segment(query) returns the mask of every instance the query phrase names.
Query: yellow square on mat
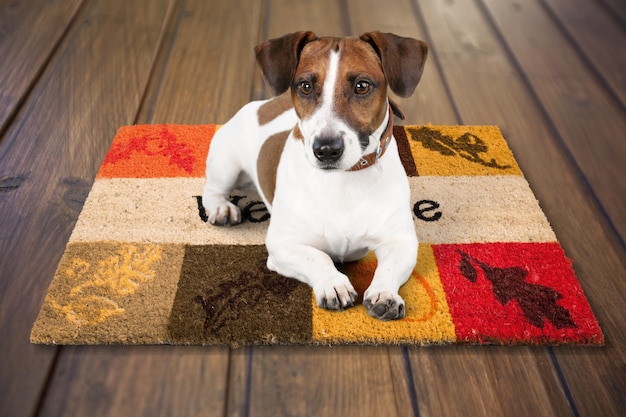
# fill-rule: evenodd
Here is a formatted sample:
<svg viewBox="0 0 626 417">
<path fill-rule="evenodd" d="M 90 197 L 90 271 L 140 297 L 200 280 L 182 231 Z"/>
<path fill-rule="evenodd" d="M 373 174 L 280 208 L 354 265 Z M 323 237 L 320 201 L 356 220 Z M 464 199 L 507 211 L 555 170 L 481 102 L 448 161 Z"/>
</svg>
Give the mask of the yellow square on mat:
<svg viewBox="0 0 626 417">
<path fill-rule="evenodd" d="M 511 151 L 497 126 L 405 126 L 407 137 L 419 176 L 453 176 L 496 175 L 523 175 Z"/>
<path fill-rule="evenodd" d="M 423 344 L 451 343 L 456 340 L 454 327 L 432 249 L 430 245 L 421 244 L 419 248 L 418 263 L 412 275 L 399 292 L 405 301 L 406 317 L 400 320 L 384 322 L 369 316 L 362 304 L 341 312 L 333 312 L 317 307 L 314 295 L 312 301 L 313 315 L 313 339 L 323 343 L 392 343 L 404 343 L 408 342 Z M 369 270 L 369 277 L 365 277 L 365 281 L 371 280 L 376 263 L 375 255 L 371 252 L 367 257 L 357 263 L 346 271 L 359 293 L 367 284 L 362 277 L 350 276 L 357 271 L 360 275 Z"/>
</svg>

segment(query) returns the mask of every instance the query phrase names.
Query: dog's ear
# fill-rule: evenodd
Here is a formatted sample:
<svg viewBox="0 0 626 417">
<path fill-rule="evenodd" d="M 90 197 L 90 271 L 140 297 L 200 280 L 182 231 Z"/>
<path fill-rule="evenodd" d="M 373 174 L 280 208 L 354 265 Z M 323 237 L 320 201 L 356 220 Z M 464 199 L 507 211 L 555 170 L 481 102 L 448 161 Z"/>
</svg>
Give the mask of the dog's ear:
<svg viewBox="0 0 626 417">
<path fill-rule="evenodd" d="M 397 104 L 392 99 L 388 97 L 388 101 L 392 111 L 395 116 L 402 120 L 405 120 L 405 116 L 404 114 Z"/>
<path fill-rule="evenodd" d="M 291 85 L 299 59 L 301 51 L 307 43 L 317 39 L 316 35 L 312 32 L 308 31 L 306 32 L 298 32 L 287 34 L 279 38 L 269 40 L 256 46 L 255 51 L 257 62 L 261 69 L 264 78 L 270 87 L 274 95 L 279 95 L 287 91 Z"/>
<path fill-rule="evenodd" d="M 408 97 L 413 93 L 422 75 L 428 51 L 428 44 L 425 42 L 388 33 L 383 33 L 377 31 L 365 33 L 359 37 L 360 39 L 370 44 L 381 59 L 382 67 L 388 82 L 389 86 L 393 92 L 402 97 Z"/>
</svg>

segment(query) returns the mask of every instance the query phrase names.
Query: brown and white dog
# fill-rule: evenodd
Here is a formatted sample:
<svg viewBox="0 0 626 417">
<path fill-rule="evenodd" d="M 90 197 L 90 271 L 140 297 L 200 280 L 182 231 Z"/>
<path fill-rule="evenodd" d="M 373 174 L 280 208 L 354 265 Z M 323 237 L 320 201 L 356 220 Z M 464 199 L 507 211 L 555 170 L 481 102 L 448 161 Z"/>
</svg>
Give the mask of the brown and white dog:
<svg viewBox="0 0 626 417">
<path fill-rule="evenodd" d="M 255 186 L 271 214 L 266 240 L 269 269 L 309 284 L 313 289 L 319 306 L 332 310 L 341 310 L 354 305 L 358 296 L 347 276 L 337 270 L 334 263 L 358 260 L 371 251 L 375 252 L 378 264 L 372 283 L 364 293 L 363 304 L 370 315 L 385 320 L 402 318 L 405 314 L 404 302 L 397 292 L 409 277 L 416 263 L 418 243 L 411 214 L 409 186 L 392 133 L 393 115 L 402 116 L 396 106 L 387 98 L 387 87 L 402 98 L 411 95 L 420 79 L 428 49 L 423 41 L 373 31 L 356 38 L 317 37 L 313 32 L 298 32 L 262 43 L 255 48 L 257 61 L 273 93 L 278 96 L 290 89 L 290 94 L 268 100 L 251 102 L 245 106 L 214 135 L 207 159 L 207 180 L 203 193 L 203 203 L 212 224 L 229 225 L 241 222 L 241 211 L 229 201 L 229 193 L 236 188 Z"/>
</svg>

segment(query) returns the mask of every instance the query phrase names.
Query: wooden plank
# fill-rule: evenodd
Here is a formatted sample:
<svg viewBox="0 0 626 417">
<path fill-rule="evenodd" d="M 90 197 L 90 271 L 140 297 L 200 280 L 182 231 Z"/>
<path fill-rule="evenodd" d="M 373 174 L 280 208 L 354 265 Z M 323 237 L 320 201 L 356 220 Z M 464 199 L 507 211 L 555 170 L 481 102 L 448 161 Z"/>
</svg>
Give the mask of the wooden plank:
<svg viewBox="0 0 626 417">
<path fill-rule="evenodd" d="M 626 25 L 626 4 L 621 0 L 596 0 L 597 3 L 606 9 L 609 14 L 611 14 L 614 19 L 619 22 L 623 25 Z"/>
<path fill-rule="evenodd" d="M 0 177 L 4 186 L 0 198 L 0 269 L 2 276 L 0 287 L 0 302 L 4 313 L 0 315 L 0 350 L 2 357 L 0 416 L 30 416 L 35 409 L 57 348 L 29 345 L 29 332 L 97 169 L 119 125 L 131 123 L 150 72 L 151 61 L 167 6 L 167 1 L 155 2 L 148 9 L 133 1 L 94 1 L 83 9 L 38 82 L 0 144 Z"/>
<path fill-rule="evenodd" d="M 1 30 L 0 43 L 0 79 L 0 132 L 4 131 L 5 125 L 15 112 L 47 62 L 81 4 L 81 0 L 53 2 L 42 0 L 33 1 L 13 1 L 0 3 L 0 26 Z"/>
<path fill-rule="evenodd" d="M 553 383 L 555 376 L 549 359 L 542 350 L 516 347 L 502 348 L 479 347 L 450 349 L 446 347 L 434 347 L 422 353 L 411 351 L 411 360 L 421 415 L 446 416 L 569 416 L 569 409 L 558 384 Z"/>
<path fill-rule="evenodd" d="M 413 415 L 410 405 L 400 414 L 395 401 L 394 394 L 397 390 L 399 396 L 409 396 L 403 390 L 406 386 L 403 374 L 395 375 L 391 366 L 387 349 L 342 346 L 333 348 L 289 347 L 259 348 L 251 349 L 248 357 L 239 356 L 238 360 L 233 362 L 238 374 L 245 374 L 236 384 L 246 383 L 246 386 L 231 386 L 237 392 L 249 391 L 249 399 L 245 401 L 241 398 L 232 402 L 227 414 L 239 416 L 249 415 L 260 416 L 288 416 L 369 415 Z M 239 372 L 247 365 L 246 372 Z"/>
<path fill-rule="evenodd" d="M 253 47 L 256 43 L 260 21 L 262 2 L 232 1 L 199 2 L 195 0 L 184 2 L 179 27 L 162 78 L 152 113 L 140 116 L 140 122 L 161 123 L 224 123 L 242 106 L 250 100 L 252 85 L 252 77 L 256 70 L 254 58 Z"/>
<path fill-rule="evenodd" d="M 250 413 L 249 394 L 249 390 L 251 385 L 250 372 L 250 367 L 252 359 L 252 352 L 253 348 L 249 347 L 246 348 L 231 350 L 230 361 L 229 384 L 228 395 L 225 415 L 232 417 L 246 417 L 254 414 Z"/>
<path fill-rule="evenodd" d="M 506 53 L 481 10 L 466 2 L 447 3 L 428 2 L 420 4 L 424 19 L 441 61 L 441 65 L 464 123 L 500 124 L 522 168 L 568 255 L 573 258 L 576 272 L 609 341 L 606 348 L 589 349 L 563 348 L 555 349 L 560 365 L 564 366 L 566 358 L 577 357 L 567 363 L 565 390 L 573 389 L 574 405 L 584 415 L 617 415 L 620 405 L 616 387 L 623 386 L 621 371 L 624 361 L 623 312 L 626 308 L 622 295 L 626 289 L 626 281 L 614 278 L 623 275 L 626 260 L 619 244 L 608 230 L 592 199 L 578 179 L 578 173 L 571 165 L 544 114 L 537 107 L 533 95 L 528 90 L 516 68 L 506 57 Z M 554 407 L 557 411 L 562 407 L 560 398 Z M 554 387 L 546 387 L 546 392 L 554 392 Z M 536 20 L 524 20 L 530 24 Z M 553 51 L 557 57 L 561 51 Z M 555 372 L 547 369 L 543 372 Z"/>
<path fill-rule="evenodd" d="M 567 413 L 567 405 L 563 395 L 553 395 L 559 391 L 558 378 L 550 367 L 544 368 L 550 362 L 546 351 L 522 348 L 500 349 L 468 349 L 464 347 L 448 347 L 428 349 L 409 349 L 420 415 L 547 415 Z M 432 116 L 445 117 L 445 122 L 450 124 L 460 123 L 455 114 L 437 64 L 441 53 L 446 54 L 447 41 L 440 38 L 442 33 L 449 33 L 447 24 L 451 23 L 437 15 L 428 15 L 425 26 L 418 24 L 416 12 L 408 3 L 400 2 L 389 7 L 395 12 L 384 21 L 381 30 L 393 30 L 399 24 L 397 16 L 402 16 L 402 28 L 408 35 L 423 39 L 428 37 L 424 30 L 436 32 L 432 38 L 430 61 L 423 80 L 418 87 L 418 92 L 425 90 L 425 103 L 435 103 L 432 107 L 424 103 L 422 109 L 429 112 L 440 111 Z M 357 0 L 352 0 L 350 8 L 353 28 L 365 28 L 377 24 L 389 5 L 372 5 L 373 10 L 359 8 Z M 520 393 L 533 396 L 534 400 L 524 405 L 526 410 L 515 409 L 512 400 Z M 453 95 L 454 100 L 465 100 L 460 93 Z M 453 63 L 459 56 L 451 55 L 448 62 Z M 500 380 L 511 381 L 506 385 L 501 385 Z M 513 349 L 516 355 L 510 355 Z M 444 70 L 444 75 L 451 75 Z"/>
<path fill-rule="evenodd" d="M 42 415 L 112 415 L 164 416 L 201 414 L 211 416 L 223 415 L 229 374 L 229 350 L 225 348 L 146 347 L 102 348 L 65 348 L 57 366 L 57 373 L 44 406 Z M 253 61 L 249 59 L 251 49 L 245 51 L 240 44 L 250 44 L 256 36 L 260 13 L 260 7 L 250 7 L 246 0 L 227 0 L 208 2 L 201 0 L 191 0 L 179 3 L 172 13 L 173 21 L 165 31 L 167 37 L 156 61 L 159 65 L 153 70 L 154 78 L 146 95 L 151 101 L 143 103 L 137 123 L 211 123 L 225 120 L 229 112 L 241 105 L 250 93 Z M 235 35 L 232 27 L 242 27 Z"/>
<path fill-rule="evenodd" d="M 602 79 L 606 86 L 621 104 L 622 108 L 626 108 L 626 33 L 622 27 L 595 3 L 583 0 L 543 0 L 546 4 L 552 15 L 563 27 L 566 32 L 580 50 L 585 54 L 588 64 L 592 66 Z"/>
<path fill-rule="evenodd" d="M 344 12 L 341 8 L 340 2 L 325 0 L 313 2 L 294 2 L 291 0 L 267 0 L 268 8 L 266 19 L 266 29 L 265 31 L 267 38 L 275 38 L 291 32 L 306 30 L 310 30 L 321 36 L 346 36 L 348 31 L 344 17 Z"/>
<path fill-rule="evenodd" d="M 223 416 L 228 361 L 224 359 L 227 354 L 224 349 L 206 349 L 199 347 L 126 347 L 97 348 L 87 347 L 76 347 L 64 350 L 55 378 L 51 382 L 50 393 L 41 412 L 40 416 L 140 416 L 151 417 L 192 416 L 196 415 L 211 416 Z"/>
<path fill-rule="evenodd" d="M 527 2 L 521 7 L 517 7 L 514 1 L 500 1 L 486 0 L 485 4 L 533 89 L 566 145 L 615 226 L 622 240 L 626 239 L 626 190 L 626 181 L 614 181 L 624 175 L 623 162 L 626 158 L 626 144 L 615 137 L 616 133 L 626 131 L 626 118 L 623 110 L 597 81 L 558 29 L 535 1 Z M 532 30 L 528 30 L 530 25 L 519 22 L 532 22 Z"/>
</svg>

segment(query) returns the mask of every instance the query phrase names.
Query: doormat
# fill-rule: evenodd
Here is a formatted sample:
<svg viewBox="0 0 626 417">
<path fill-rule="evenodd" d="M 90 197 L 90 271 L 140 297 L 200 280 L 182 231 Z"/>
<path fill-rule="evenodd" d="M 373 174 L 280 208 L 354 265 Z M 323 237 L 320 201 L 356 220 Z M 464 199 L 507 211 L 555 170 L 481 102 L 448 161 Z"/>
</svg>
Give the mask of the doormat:
<svg viewBox="0 0 626 417">
<path fill-rule="evenodd" d="M 225 229 L 209 225 L 201 202 L 206 155 L 217 125 L 139 125 L 120 128 L 104 160 L 63 255 L 31 333 L 31 342 L 42 344 L 161 344 L 194 345 L 321 344 L 414 345 L 451 344 L 600 345 L 605 339 L 571 266 L 499 129 L 492 126 L 395 126 L 394 133 L 410 184 L 415 227 L 420 242 L 417 266 L 400 292 L 406 303 L 406 318 L 386 323 L 370 317 L 361 304 L 340 313 L 317 308 L 312 290 L 304 284 L 269 271 L 265 265 L 267 254 L 263 241 L 270 216 L 258 195 L 234 191 L 231 199 L 242 209 L 243 224 Z M 372 278 L 377 262 L 372 252 L 361 261 L 337 266 L 348 275 L 361 296 Z"/>
</svg>

